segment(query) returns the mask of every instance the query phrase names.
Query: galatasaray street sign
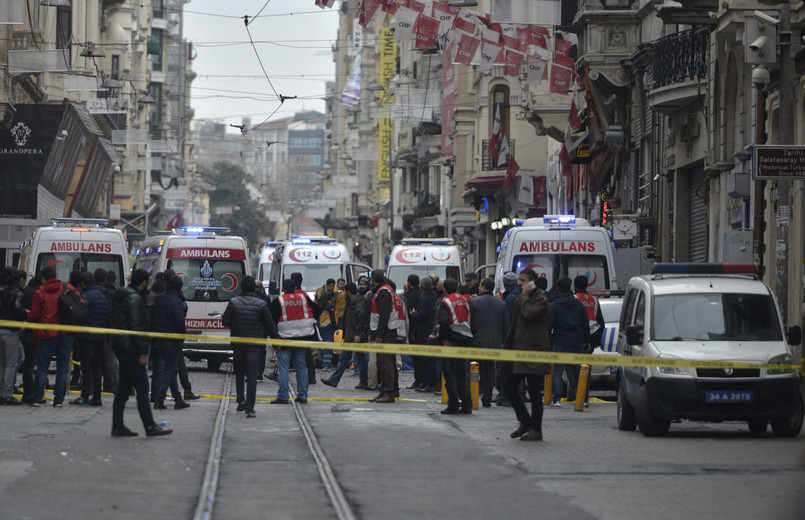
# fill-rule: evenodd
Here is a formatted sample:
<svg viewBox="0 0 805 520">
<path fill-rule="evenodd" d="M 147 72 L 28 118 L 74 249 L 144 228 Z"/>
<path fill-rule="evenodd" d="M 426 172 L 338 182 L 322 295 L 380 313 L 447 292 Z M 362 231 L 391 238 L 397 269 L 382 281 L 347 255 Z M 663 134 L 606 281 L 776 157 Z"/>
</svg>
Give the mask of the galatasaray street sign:
<svg viewBox="0 0 805 520">
<path fill-rule="evenodd" d="M 757 180 L 786 180 L 805 179 L 805 146 L 795 145 L 754 145 L 752 168 L 752 179 Z"/>
</svg>

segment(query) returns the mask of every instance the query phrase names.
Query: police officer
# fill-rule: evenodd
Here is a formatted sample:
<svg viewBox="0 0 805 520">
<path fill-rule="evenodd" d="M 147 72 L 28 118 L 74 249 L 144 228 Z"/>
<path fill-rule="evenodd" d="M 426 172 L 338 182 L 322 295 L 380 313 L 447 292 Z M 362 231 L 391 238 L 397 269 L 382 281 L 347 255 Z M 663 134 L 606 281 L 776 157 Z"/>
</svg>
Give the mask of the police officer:
<svg viewBox="0 0 805 520">
<path fill-rule="evenodd" d="M 397 330 L 399 318 L 395 312 L 394 299 L 394 291 L 385 277 L 384 271 L 379 269 L 372 272 L 371 279 L 375 285 L 371 304 L 370 323 L 370 339 L 376 343 L 396 343 L 398 334 Z M 396 402 L 395 391 L 395 365 L 394 354 L 382 353 L 377 353 L 377 370 L 380 381 L 380 393 L 370 402 L 387 403 L 392 403 Z"/>
<path fill-rule="evenodd" d="M 472 339 L 469 299 L 456 292 L 458 284 L 455 279 L 447 278 L 443 284 L 445 295 L 439 304 L 437 314 L 439 329 L 438 338 L 444 346 L 468 346 Z M 446 358 L 442 362 L 446 389 L 448 393 L 448 407 L 440 412 L 443 414 L 472 414 L 472 406 L 469 385 L 469 368 L 468 361 L 464 359 Z"/>
</svg>

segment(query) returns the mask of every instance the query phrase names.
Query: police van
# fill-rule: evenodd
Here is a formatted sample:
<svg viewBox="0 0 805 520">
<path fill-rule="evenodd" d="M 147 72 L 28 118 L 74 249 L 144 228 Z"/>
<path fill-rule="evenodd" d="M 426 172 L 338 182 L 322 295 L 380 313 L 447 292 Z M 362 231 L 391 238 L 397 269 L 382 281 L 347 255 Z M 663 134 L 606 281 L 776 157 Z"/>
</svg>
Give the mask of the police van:
<svg viewBox="0 0 805 520">
<path fill-rule="evenodd" d="M 276 248 L 281 242 L 269 241 L 262 248 L 259 255 L 258 266 L 256 277 L 256 280 L 261 281 L 265 290 L 268 290 L 270 270 Z"/>
<path fill-rule="evenodd" d="M 269 294 L 274 295 L 279 295 L 283 279 L 288 279 L 292 273 L 297 272 L 301 274 L 303 279 L 302 289 L 312 298 L 314 298 L 316 290 L 324 285 L 329 278 L 336 280 L 343 277 L 346 282 L 357 282 L 359 277 L 369 273 L 371 269 L 368 265 L 352 262 L 348 251 L 345 245 L 336 239 L 325 236 L 294 236 L 290 241 L 279 243 L 274 252 L 274 257 L 269 275 Z"/>
<path fill-rule="evenodd" d="M 21 251 L 18 267 L 25 272 L 29 280 L 45 266 L 53 266 L 60 280 L 68 283 L 71 270 L 76 270 L 94 272 L 98 267 L 116 273 L 118 285 L 125 285 L 129 269 L 129 258 L 127 242 L 121 230 L 108 227 L 109 220 L 103 219 L 65 218 L 53 218 L 50 225 L 40 227 L 33 232 L 30 238 L 23 242 L 20 247 Z"/>
<path fill-rule="evenodd" d="M 387 270 L 387 277 L 395 283 L 397 292 L 401 293 L 409 275 L 414 274 L 421 278 L 433 274 L 438 275 L 440 280 L 452 278 L 460 283 L 464 280 L 465 266 L 465 256 L 459 245 L 451 239 L 408 238 L 403 240 L 393 248 L 389 258 Z"/>
<path fill-rule="evenodd" d="M 248 260 L 248 245 L 244 238 L 229 235 L 229 228 L 211 227 L 183 227 L 147 238 L 136 251 L 134 267 L 149 271 L 149 288 L 157 272 L 173 269 L 183 280 L 183 296 L 188 306 L 185 323 L 188 334 L 198 335 L 199 340 L 184 340 L 184 355 L 193 362 L 206 358 L 209 370 L 218 370 L 222 362 L 229 359 L 232 354 L 229 342 L 208 342 L 203 340 L 204 335 L 229 336 L 229 329 L 222 324 L 222 315 L 229 301 L 241 293 L 241 282 L 244 276 L 252 272 Z"/>
<path fill-rule="evenodd" d="M 792 348 L 801 342 L 801 328 L 795 324 L 786 330 L 775 299 L 768 286 L 758 278 L 754 264 L 656 264 L 651 275 L 634 276 L 628 284 L 620 319 L 617 350 L 623 357 L 656 360 L 637 367 L 619 367 L 617 393 L 617 422 L 620 430 L 633 431 L 637 426 L 645 436 L 659 436 L 667 433 L 672 421 L 683 419 L 695 421 L 747 421 L 750 432 L 762 434 L 770 423 L 774 434 L 781 437 L 797 437 L 804 421 L 799 371 L 779 365 L 796 365 Z M 686 367 L 675 364 L 675 360 L 715 361 L 778 365 L 778 367 Z"/>
<path fill-rule="evenodd" d="M 520 272 L 525 269 L 533 269 L 539 277 L 547 278 L 548 288 L 552 288 L 560 276 L 567 276 L 571 278 L 581 275 L 588 277 L 588 292 L 617 289 L 617 280 L 612 250 L 612 243 L 605 229 L 597 226 L 591 226 L 587 220 L 570 215 L 547 215 L 540 218 L 532 218 L 524 220 L 521 225 L 508 229 L 499 247 L 498 259 L 495 272 L 495 292 L 503 291 L 503 274 L 508 271 Z"/>
</svg>

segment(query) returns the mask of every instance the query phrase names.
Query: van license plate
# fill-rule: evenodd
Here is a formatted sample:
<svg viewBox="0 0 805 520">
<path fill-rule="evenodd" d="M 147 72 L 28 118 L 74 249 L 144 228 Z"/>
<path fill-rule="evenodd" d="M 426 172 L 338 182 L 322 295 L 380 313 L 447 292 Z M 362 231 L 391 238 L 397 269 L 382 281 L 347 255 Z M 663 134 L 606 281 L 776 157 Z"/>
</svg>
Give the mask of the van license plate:
<svg viewBox="0 0 805 520">
<path fill-rule="evenodd" d="M 711 403 L 718 403 L 720 402 L 729 403 L 754 402 L 754 391 L 708 391 L 706 394 L 706 402 Z"/>
</svg>

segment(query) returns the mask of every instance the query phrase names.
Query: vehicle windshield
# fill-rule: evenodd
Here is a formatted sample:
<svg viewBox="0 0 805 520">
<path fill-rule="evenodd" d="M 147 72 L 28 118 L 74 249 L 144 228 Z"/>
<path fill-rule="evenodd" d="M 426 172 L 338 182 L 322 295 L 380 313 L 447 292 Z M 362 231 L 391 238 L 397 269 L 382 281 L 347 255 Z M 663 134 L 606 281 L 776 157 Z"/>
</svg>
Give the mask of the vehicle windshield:
<svg viewBox="0 0 805 520">
<path fill-rule="evenodd" d="M 771 296 L 766 294 L 744 294 L 730 293 L 720 294 L 706 293 L 696 294 L 662 295 L 654 297 L 654 319 L 652 334 L 654 340 L 663 341 L 708 340 L 713 341 L 781 341 L 782 335 L 776 310 Z"/>
<path fill-rule="evenodd" d="M 77 253 L 79 252 L 70 253 L 62 252 L 54 253 L 49 252 L 40 254 L 37 259 L 36 272 L 40 272 L 43 267 L 47 266 L 51 266 L 55 268 L 59 279 L 65 282 L 69 282 L 70 272 L 72 270 L 88 271 L 93 273 L 98 268 L 102 268 L 107 271 L 113 271 L 117 276 L 117 284 L 125 284 L 126 278 L 123 268 L 122 257 L 116 254 L 90 253 Z"/>
<path fill-rule="evenodd" d="M 172 269 L 183 279 L 182 293 L 186 301 L 205 302 L 227 301 L 241 294 L 241 280 L 246 275 L 244 262 L 238 261 L 215 259 L 194 258 L 190 259 L 170 259 L 166 268 Z"/>
<path fill-rule="evenodd" d="M 302 290 L 309 293 L 314 292 L 319 288 L 324 286 L 327 280 L 331 278 L 337 281 L 338 279 L 343 277 L 342 268 L 342 264 L 336 263 L 328 264 L 297 264 L 286 266 L 283 275 L 287 280 L 293 272 L 297 272 L 301 273 L 303 279 L 302 286 Z"/>
<path fill-rule="evenodd" d="M 406 265 L 404 266 L 395 266 L 389 267 L 387 276 L 396 286 L 397 292 L 402 292 L 404 284 L 406 283 L 409 275 L 414 274 L 421 278 L 435 273 L 441 281 L 447 278 L 452 278 L 458 282 L 462 282 L 462 280 L 459 266 L 441 265 Z"/>
<path fill-rule="evenodd" d="M 539 254 L 531 254 L 527 255 L 518 255 L 514 257 L 511 269 L 517 273 L 525 269 L 533 269 L 539 277 L 546 277 L 549 289 L 553 287 L 560 276 L 567 276 L 572 279 L 580 275 L 586 276 L 588 280 L 588 290 L 597 290 L 610 289 L 606 257 L 597 255 L 584 255 L 562 254 L 551 255 Z"/>
</svg>

